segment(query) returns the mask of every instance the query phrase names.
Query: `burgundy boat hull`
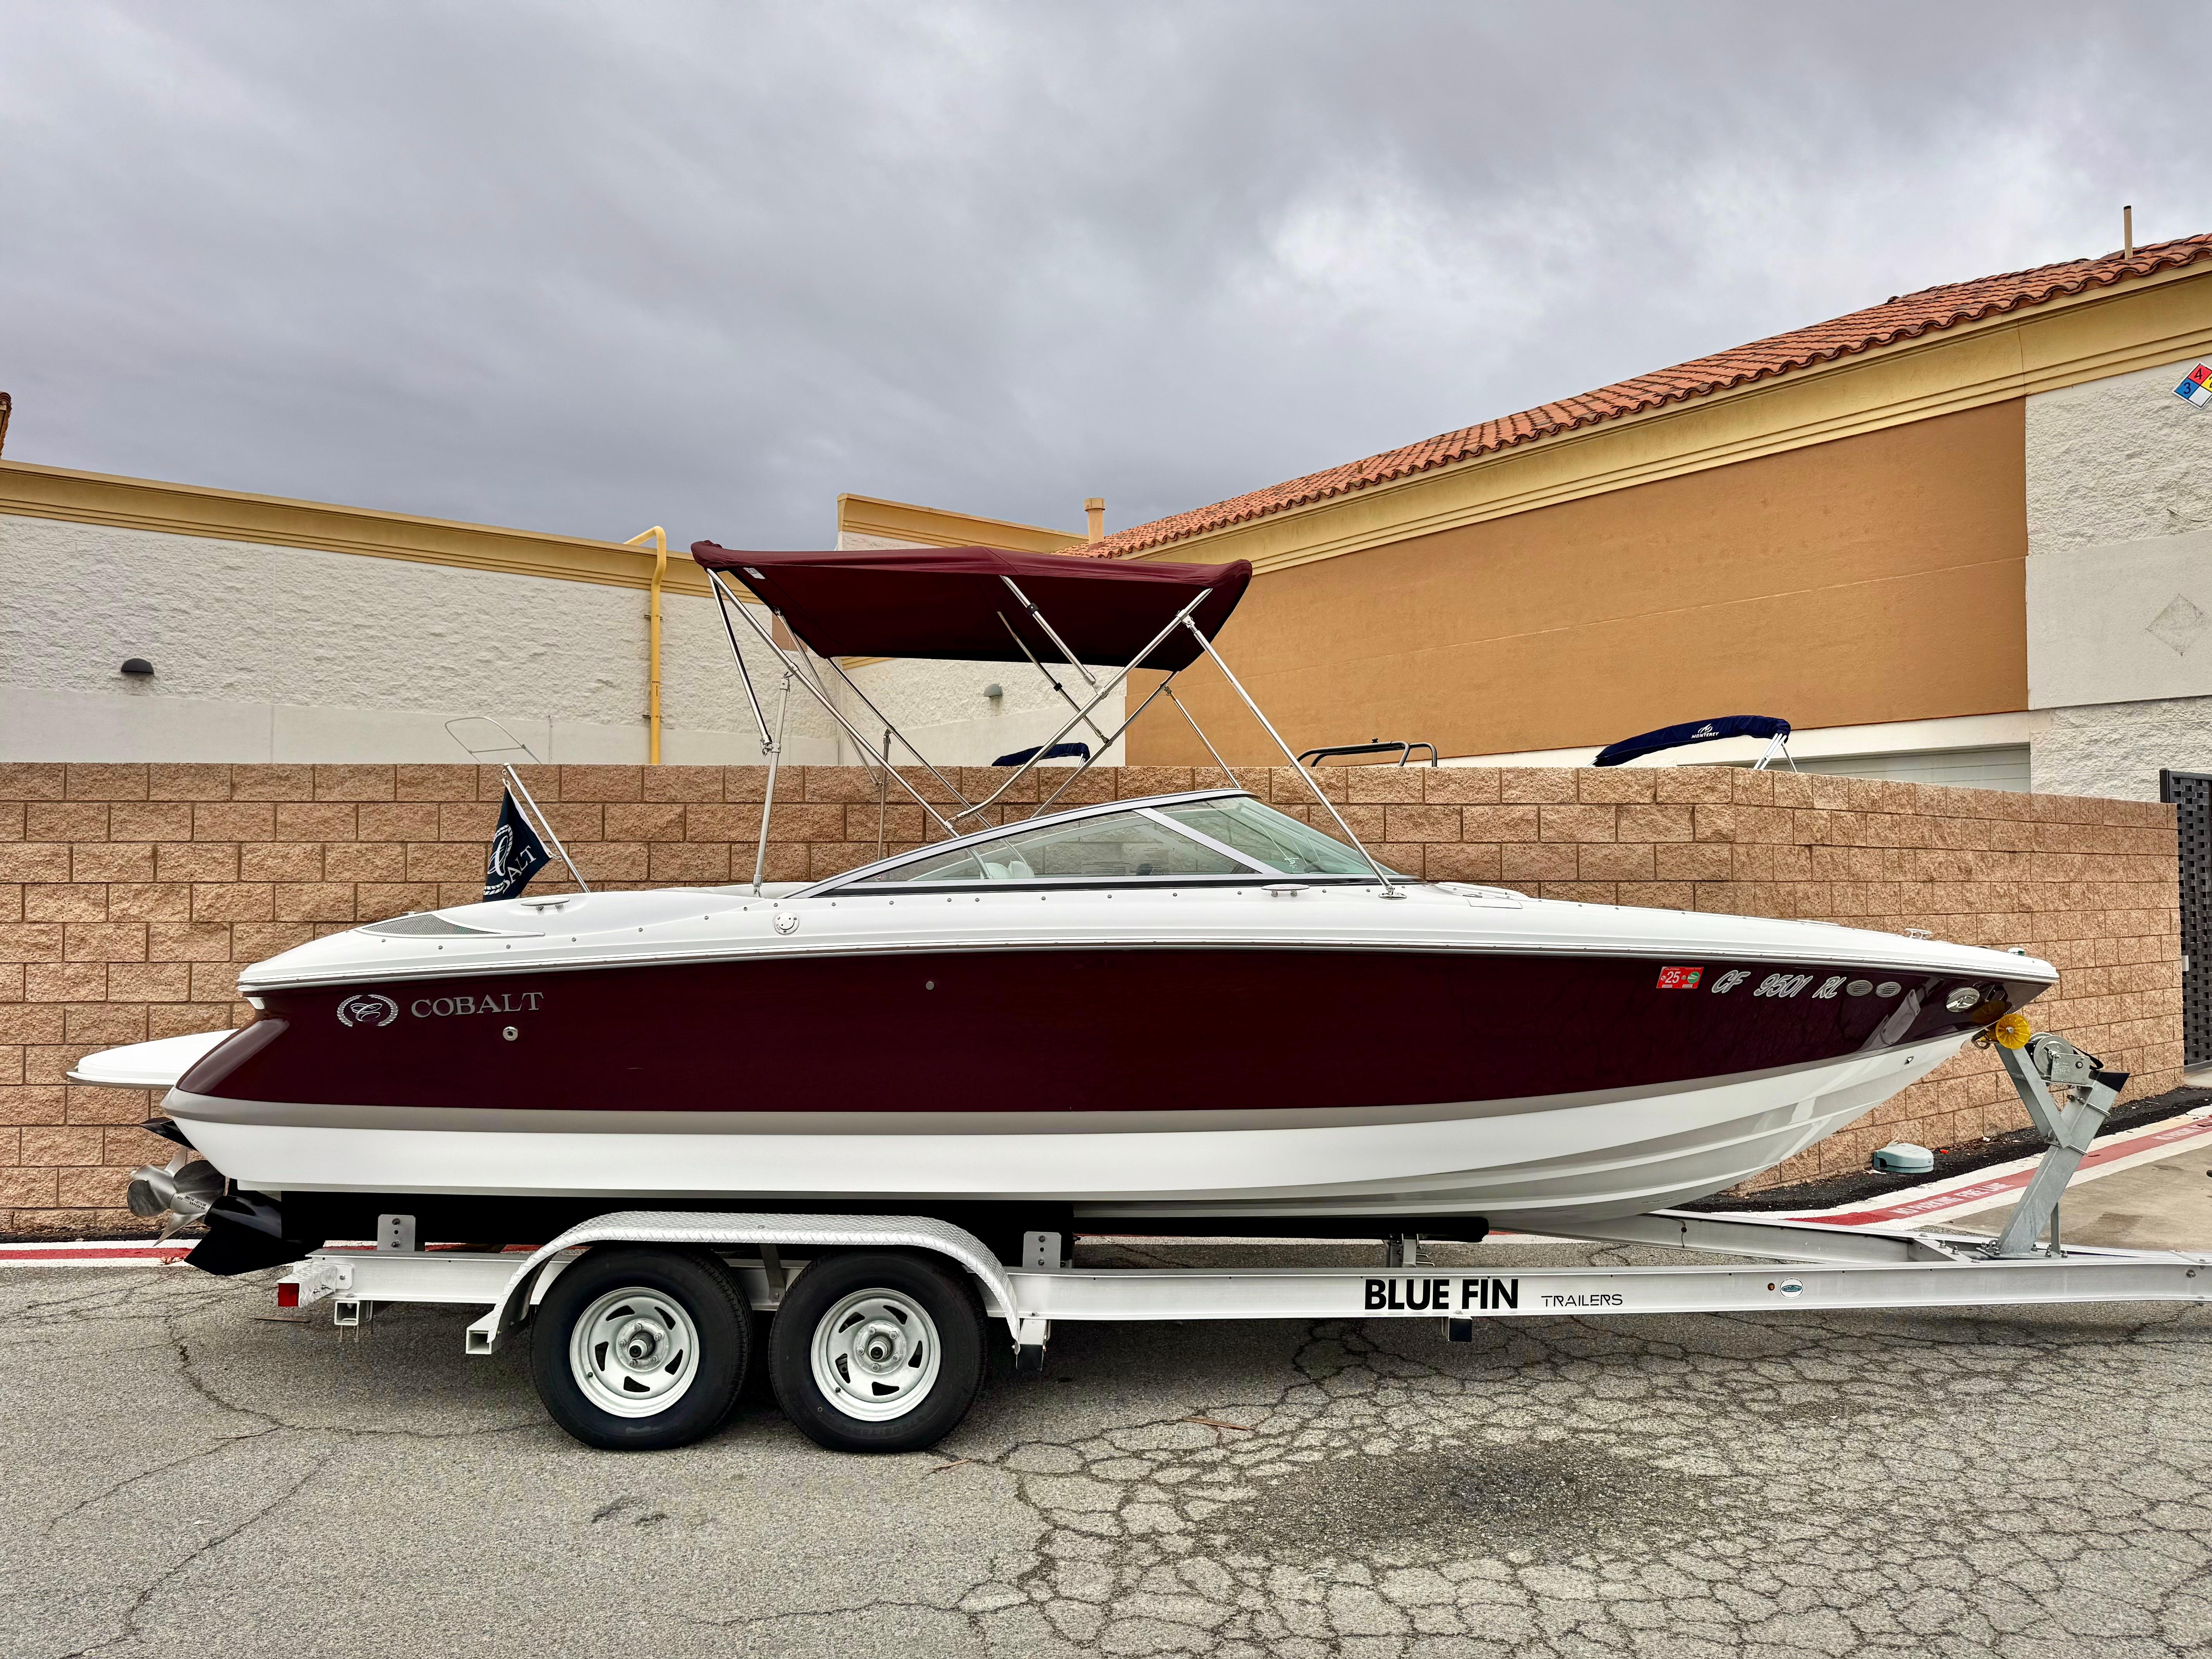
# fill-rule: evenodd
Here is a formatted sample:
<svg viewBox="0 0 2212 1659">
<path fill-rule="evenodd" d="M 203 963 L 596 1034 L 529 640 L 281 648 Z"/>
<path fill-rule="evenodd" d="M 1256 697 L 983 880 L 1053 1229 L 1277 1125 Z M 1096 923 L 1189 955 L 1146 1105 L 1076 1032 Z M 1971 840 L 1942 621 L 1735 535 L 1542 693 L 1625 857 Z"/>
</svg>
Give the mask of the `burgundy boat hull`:
<svg viewBox="0 0 2212 1659">
<path fill-rule="evenodd" d="M 835 956 L 550 972 L 268 992 L 262 1018 L 208 1054 L 179 1085 L 210 1103 L 319 1107 L 404 1109 L 434 1128 L 441 1115 L 526 1112 L 1021 1116 L 1040 1114 L 1342 1114 L 1667 1085 L 1808 1065 L 1966 1032 L 2046 988 L 2029 979 L 2001 982 L 1779 963 L 1676 965 L 1638 959 L 1333 948 L 1146 951 L 1062 948 Z M 1995 993 L 1956 1012 L 1943 1000 L 1962 984 Z"/>
</svg>

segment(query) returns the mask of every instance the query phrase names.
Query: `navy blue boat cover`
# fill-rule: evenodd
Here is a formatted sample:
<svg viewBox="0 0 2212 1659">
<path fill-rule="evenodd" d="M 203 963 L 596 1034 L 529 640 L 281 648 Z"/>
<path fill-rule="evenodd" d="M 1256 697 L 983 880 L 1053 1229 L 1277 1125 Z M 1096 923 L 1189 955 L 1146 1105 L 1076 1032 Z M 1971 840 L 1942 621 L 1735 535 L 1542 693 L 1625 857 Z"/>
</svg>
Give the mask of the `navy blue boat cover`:
<svg viewBox="0 0 2212 1659">
<path fill-rule="evenodd" d="M 1761 738 L 1786 738 L 1791 729 L 1788 721 L 1773 716 L 1735 715 L 1670 726 L 1616 742 L 1601 751 L 1593 763 L 1600 767 L 1616 766 L 1644 756 L 1679 747 L 1741 736 Z"/>
</svg>

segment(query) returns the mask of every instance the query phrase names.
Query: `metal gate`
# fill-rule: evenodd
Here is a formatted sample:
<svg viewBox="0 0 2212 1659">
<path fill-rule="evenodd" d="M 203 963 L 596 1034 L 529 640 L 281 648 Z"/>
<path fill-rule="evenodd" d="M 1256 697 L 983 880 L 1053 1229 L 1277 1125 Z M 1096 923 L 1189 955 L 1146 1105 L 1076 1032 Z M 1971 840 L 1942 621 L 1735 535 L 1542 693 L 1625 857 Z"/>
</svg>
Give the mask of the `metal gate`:
<svg viewBox="0 0 2212 1659">
<path fill-rule="evenodd" d="M 2160 800 L 2177 805 L 2179 834 L 2180 945 L 2182 952 L 2185 1063 L 2191 1066 L 2212 1061 L 2212 775 L 2160 770 Z"/>
</svg>

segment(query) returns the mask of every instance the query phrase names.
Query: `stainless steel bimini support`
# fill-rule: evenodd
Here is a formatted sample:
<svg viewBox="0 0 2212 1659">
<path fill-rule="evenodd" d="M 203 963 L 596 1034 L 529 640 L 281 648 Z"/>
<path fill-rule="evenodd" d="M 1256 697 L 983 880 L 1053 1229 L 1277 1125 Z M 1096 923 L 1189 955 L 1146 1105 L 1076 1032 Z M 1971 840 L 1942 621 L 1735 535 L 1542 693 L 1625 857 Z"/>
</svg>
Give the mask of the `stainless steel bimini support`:
<svg viewBox="0 0 2212 1659">
<path fill-rule="evenodd" d="M 1055 675 L 1040 659 L 1001 611 L 999 618 L 1024 656 L 1039 672 L 1050 689 L 1073 709 L 1080 707 Z M 1101 753 L 1109 741 L 1095 721 L 1086 720 L 1083 722 L 1101 742 Z M 1087 683 L 1095 686 L 1097 680 L 1079 662 L 1075 666 L 1082 672 Z"/>
<path fill-rule="evenodd" d="M 1407 896 L 1352 831 L 1316 781 L 1298 762 L 1295 755 L 1201 630 L 1186 620 L 1186 626 L 1291 765 L 1305 781 L 1346 836 L 1369 865 L 1383 888 L 1385 898 L 1400 899 Z"/>
<path fill-rule="evenodd" d="M 1008 777 L 983 800 L 963 809 L 955 818 L 979 815 L 1002 797 L 1012 786 L 1039 763 L 1039 758 L 1077 726 L 1087 720 L 1091 711 L 1124 682 L 1135 667 L 1144 662 L 1180 626 L 1188 626 L 1204 645 L 1204 635 L 1190 619 L 1196 610 L 1212 593 L 1212 588 L 1201 589 L 1196 596 L 1101 688 L 1025 762 L 1012 770 Z"/>
<path fill-rule="evenodd" d="M 763 893 L 766 849 L 795 670 L 787 659 L 784 659 L 784 679 L 776 727 L 772 736 L 730 619 L 728 608 L 718 592 L 718 605 L 741 679 L 761 733 L 762 750 L 769 760 L 758 834 L 752 888 L 757 897 Z"/>
<path fill-rule="evenodd" d="M 772 748 L 757 838 L 756 861 L 752 886 L 756 896 L 763 894 L 765 858 L 779 769 L 789 707 L 789 700 L 795 671 L 787 664 L 775 732 Z"/>
<path fill-rule="evenodd" d="M 1067 776 L 1051 795 L 1045 797 L 1028 816 L 1031 819 L 1040 816 L 1101 759 L 1111 744 L 1131 727 L 1155 698 L 1167 690 L 1173 678 L 1171 672 L 1107 739 L 1097 753 L 1070 771 Z"/>
<path fill-rule="evenodd" d="M 732 609 L 788 665 L 792 659 L 775 642 L 772 635 L 750 616 L 743 601 L 730 592 L 720 571 L 709 571 L 723 610 L 726 628 Z M 810 676 L 802 672 L 798 675 L 798 680 L 854 743 L 858 751 L 873 766 L 870 744 L 835 705 L 835 701 Z M 950 836 L 957 836 L 960 832 L 936 807 L 909 784 L 895 769 L 887 769 L 890 775 Z M 914 746 L 901 735 L 900 740 L 912 750 Z M 768 735 L 764 718 L 762 722 L 764 740 Z M 733 629 L 731 635 L 732 647 L 737 649 Z M 742 654 L 738 653 L 742 671 Z"/>
<path fill-rule="evenodd" d="M 1089 684 L 1095 688 L 1098 684 L 1096 678 L 1052 626 L 1038 608 L 1010 577 L 1001 574 L 1000 579 L 1004 585 L 1060 651 L 1066 661 L 1078 672 Z M 1021 643 L 1017 634 L 1017 642 Z"/>
<path fill-rule="evenodd" d="M 1751 769 L 1759 771 L 1766 769 L 1778 757 L 1786 761 L 1793 773 L 1800 770 L 1789 750 L 1786 734 L 1778 733 L 1770 740 L 1768 748 Z"/>
<path fill-rule="evenodd" d="M 1212 757 L 1217 768 L 1223 772 L 1232 787 L 1242 787 L 1242 783 L 1215 748 L 1196 720 L 1175 696 L 1166 681 L 1161 689 L 1166 690 L 1170 700 L 1182 714 Z"/>
<path fill-rule="evenodd" d="M 882 758 L 884 772 L 879 787 L 878 814 L 878 834 L 877 857 L 879 860 L 885 855 L 887 841 L 887 817 L 889 778 L 888 774 L 891 765 L 890 745 L 894 732 L 887 726 L 884 734 Z"/>
<path fill-rule="evenodd" d="M 718 602 L 722 610 L 725 627 L 738 659 L 738 665 L 763 733 L 763 752 L 770 748 L 765 720 L 745 666 L 730 620 L 730 608 L 732 604 L 757 635 L 785 661 L 787 667 L 787 694 L 789 687 L 788 673 L 795 665 L 809 690 L 854 741 L 863 757 L 863 763 L 872 767 L 874 763 L 867 744 L 835 706 L 825 688 L 817 683 L 818 678 L 813 672 L 803 641 L 798 641 L 797 648 L 787 653 L 775 644 L 772 635 L 764 632 L 745 610 L 743 600 L 728 592 L 720 571 L 710 571 L 710 580 L 715 586 Z M 896 736 L 910 751 L 925 769 L 958 800 L 965 803 L 965 796 L 878 709 L 831 657 L 822 659 L 869 711 L 884 720 L 886 738 Z M 781 743 L 781 715 L 780 712 L 777 744 Z M 890 767 L 887 744 L 884 763 L 887 772 Z"/>
<path fill-rule="evenodd" d="M 853 740 L 864 764 L 872 769 L 876 764 L 869 743 L 838 708 L 804 641 L 798 641 L 793 652 L 781 653 L 768 633 L 744 609 L 742 601 L 737 601 L 739 613 L 759 636 L 799 671 L 799 681 Z M 866 696 L 831 657 L 823 657 L 819 660 L 844 684 L 863 707 L 884 722 L 886 732 L 902 744 L 922 766 L 956 800 L 965 804 L 966 797 Z M 915 799 L 927 807 L 928 803 L 909 788 Z M 771 615 L 781 621 L 781 614 L 771 610 Z M 940 814 L 939 823 L 951 828 Z"/>
<path fill-rule="evenodd" d="M 952 780 L 944 775 L 880 710 L 836 660 L 835 657 L 821 656 L 820 660 L 871 714 L 884 723 L 886 732 L 894 737 L 914 756 L 918 763 L 957 801 L 965 806 L 966 797 Z M 866 763 L 872 763 L 872 757 L 868 742 L 854 733 Z M 806 657 L 805 643 L 799 642 L 799 655 Z"/>
<path fill-rule="evenodd" d="M 760 732 L 761 750 L 764 756 L 775 755 L 780 748 L 780 738 L 772 735 L 732 623 L 728 603 L 724 598 L 715 573 L 709 572 L 711 580 L 716 581 L 718 606 L 747 698 Z M 780 660 L 785 658 L 780 647 L 775 647 L 772 638 L 768 641 Z M 790 668 L 786 659 L 786 687 L 787 698 Z"/>
<path fill-rule="evenodd" d="M 1059 635 L 1042 613 L 1010 577 L 1001 574 L 1000 580 L 1085 682 L 1095 689 L 1098 683 L 1097 678 Z M 1055 693 L 1074 708 L 1076 702 L 1051 672 L 1048 670 L 1001 612 L 1000 618 L 1016 643 Z M 1097 723 L 1085 720 L 1085 723 L 1101 741 L 1102 750 L 1111 744 Z"/>
</svg>

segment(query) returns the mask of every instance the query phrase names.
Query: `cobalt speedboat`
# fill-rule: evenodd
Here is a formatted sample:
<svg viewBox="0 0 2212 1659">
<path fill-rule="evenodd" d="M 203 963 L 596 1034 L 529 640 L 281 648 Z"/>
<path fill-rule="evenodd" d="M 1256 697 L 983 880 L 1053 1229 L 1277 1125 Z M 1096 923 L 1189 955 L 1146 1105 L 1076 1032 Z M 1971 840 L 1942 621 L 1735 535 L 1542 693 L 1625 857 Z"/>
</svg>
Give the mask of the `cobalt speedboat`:
<svg viewBox="0 0 2212 1659">
<path fill-rule="evenodd" d="M 406 916 L 322 939 L 246 969 L 240 984 L 258 1017 L 241 1030 L 93 1055 L 77 1074 L 95 1081 L 173 1082 L 164 1109 L 228 1186 L 191 1166 L 141 1172 L 153 1198 L 210 1220 L 194 1261 L 221 1272 L 287 1260 L 328 1237 L 369 1237 L 380 1215 L 413 1215 L 424 1242 L 538 1238 L 598 1211 L 663 1206 L 917 1212 L 959 1220 L 993 1241 L 1051 1230 L 1479 1237 L 1488 1223 L 1550 1229 L 1642 1212 L 1711 1194 L 1769 1168 L 1870 1112 L 2057 980 L 2050 964 L 2017 954 L 1812 923 L 1545 901 L 1494 888 L 1413 880 L 1376 862 L 1316 791 L 1310 823 L 1233 787 L 1085 805 L 994 823 L 1006 793 L 969 802 L 945 777 L 925 796 L 939 839 L 792 893 L 749 885 L 524 897 Z M 784 681 L 846 720 L 830 684 L 842 654 L 1057 659 L 1073 715 L 1045 753 L 1090 720 L 1132 666 L 1177 671 L 1213 648 L 1247 568 L 1117 564 L 963 550 L 810 555 L 732 553 L 701 544 L 729 624 L 767 630 L 730 584 L 740 580 L 804 647 L 784 653 Z M 780 745 L 747 676 L 771 766 Z"/>
</svg>

